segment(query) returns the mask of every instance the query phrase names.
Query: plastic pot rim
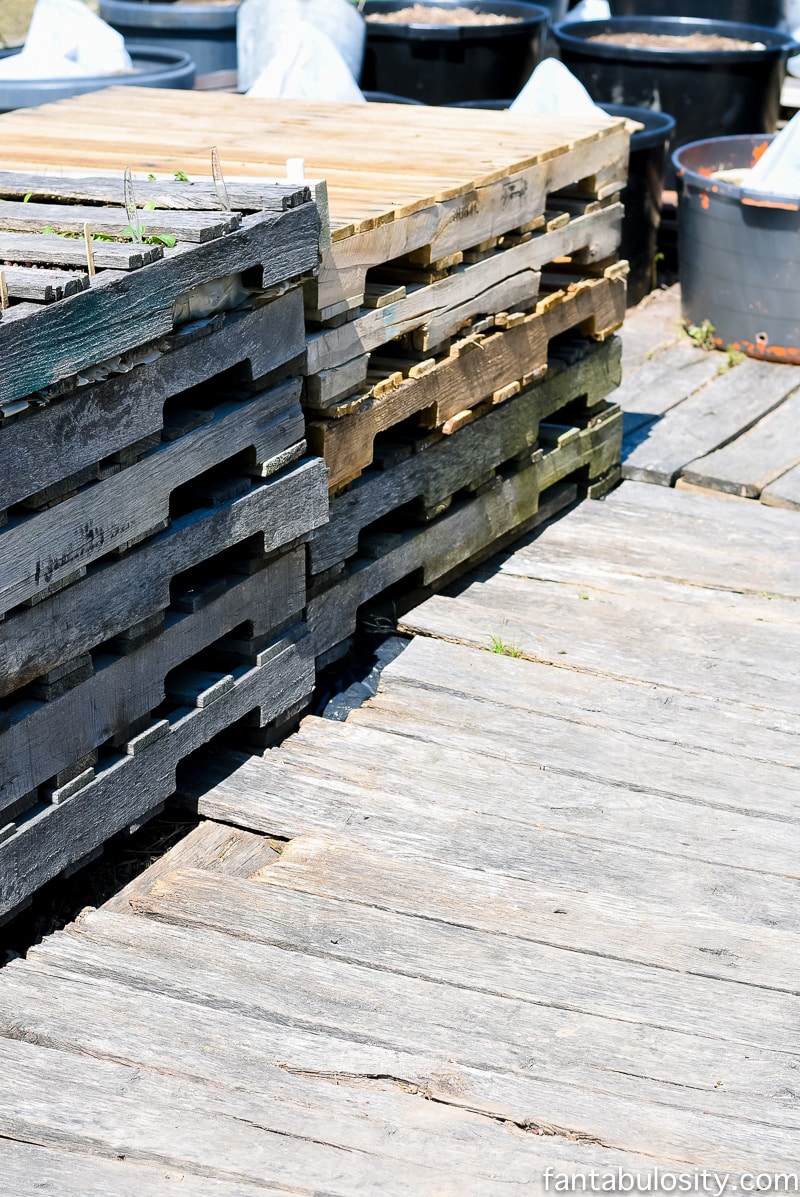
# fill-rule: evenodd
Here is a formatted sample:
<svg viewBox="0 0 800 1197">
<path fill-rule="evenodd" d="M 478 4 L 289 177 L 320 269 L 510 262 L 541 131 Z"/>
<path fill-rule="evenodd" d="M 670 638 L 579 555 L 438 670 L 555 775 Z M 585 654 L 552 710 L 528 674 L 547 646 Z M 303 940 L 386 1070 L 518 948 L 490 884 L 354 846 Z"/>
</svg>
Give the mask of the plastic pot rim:
<svg viewBox="0 0 800 1197">
<path fill-rule="evenodd" d="M 198 4 L 167 2 L 151 2 L 144 0 L 100 0 L 99 9 L 103 19 L 109 18 L 109 22 L 146 30 L 157 29 L 217 29 L 235 27 L 240 4 L 213 6 Z M 155 23 L 147 17 L 158 19 Z"/>
<path fill-rule="evenodd" d="M 172 68 L 176 72 L 182 73 L 190 66 L 194 72 L 194 61 L 188 53 L 167 48 L 153 43 L 126 41 L 125 46 L 135 65 L 137 60 L 149 60 L 151 64 L 148 68 L 140 69 L 130 73 L 60 77 L 34 78 L 0 79 L 0 95 L 4 89 L 34 87 L 50 90 L 56 90 L 73 85 L 97 84 L 103 86 L 132 85 L 134 80 Z M 19 53 L 22 48 L 0 49 L 0 59 Z"/>
<path fill-rule="evenodd" d="M 800 52 L 800 44 L 790 35 L 775 28 L 707 18 L 675 17 L 611 17 L 604 20 L 559 23 L 552 28 L 558 45 L 588 57 L 615 60 L 632 60 L 655 64 L 697 65 L 742 63 L 758 61 L 777 56 L 787 58 Z M 764 43 L 764 49 L 734 50 L 661 49 L 608 43 L 588 42 L 589 38 L 600 33 L 627 32 L 674 34 L 710 33 Z"/>
<path fill-rule="evenodd" d="M 619 105 L 598 103 L 597 107 L 610 116 L 622 119 L 631 119 L 650 126 L 631 134 L 631 152 L 638 152 L 667 142 L 673 133 L 676 125 L 675 119 L 669 114 L 627 105 Z M 505 99 L 481 102 L 475 101 L 460 101 L 448 103 L 445 107 L 466 108 L 472 107 L 495 110 L 508 110 L 514 100 Z M 524 117 L 523 112 L 517 116 Z"/>
<path fill-rule="evenodd" d="M 681 183 L 721 198 L 756 208 L 796 211 L 800 211 L 800 197 L 794 195 L 759 191 L 702 174 L 684 165 L 682 159 L 683 154 L 700 147 L 713 147 L 733 143 L 751 143 L 755 141 L 772 142 L 774 134 L 758 135 L 739 135 L 699 140 L 685 144 L 672 153 L 672 164 Z"/>
<path fill-rule="evenodd" d="M 527 0 L 366 0 L 363 12 L 367 24 L 369 40 L 408 39 L 421 40 L 472 40 L 512 36 L 537 30 L 550 21 L 550 11 Z M 398 11 L 410 6 L 416 2 L 426 7 L 459 7 L 523 18 L 515 23 L 490 25 L 462 25 L 419 23 L 393 23 L 371 22 L 367 19 L 371 12 Z"/>
</svg>

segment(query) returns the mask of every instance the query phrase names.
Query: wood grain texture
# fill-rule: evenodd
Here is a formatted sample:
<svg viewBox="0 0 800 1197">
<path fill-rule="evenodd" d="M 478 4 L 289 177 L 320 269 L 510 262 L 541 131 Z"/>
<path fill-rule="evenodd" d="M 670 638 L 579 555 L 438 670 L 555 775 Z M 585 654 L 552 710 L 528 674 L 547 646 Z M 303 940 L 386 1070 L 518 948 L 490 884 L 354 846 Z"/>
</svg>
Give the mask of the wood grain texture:
<svg viewBox="0 0 800 1197">
<path fill-rule="evenodd" d="M 192 323 L 142 351 L 140 365 L 90 386 L 83 386 L 53 402 L 33 410 L 26 418 L 0 426 L 0 506 L 7 507 L 164 428 L 164 405 L 168 399 L 241 365 L 242 378 L 258 379 L 301 355 L 305 340 L 301 290 L 296 288 L 250 313 L 231 313 Z"/>
<path fill-rule="evenodd" d="M 169 718 L 166 733 L 153 737 L 150 729 L 127 747 L 125 753 L 111 757 L 93 779 L 66 802 L 29 811 L 13 825 L 13 833 L 0 844 L 0 914 L 13 910 L 46 882 L 129 825 L 143 820 L 176 790 L 176 771 L 180 762 L 236 722 L 251 714 L 262 727 L 310 696 L 314 683 L 313 654 L 304 626 L 257 653 L 253 666 L 237 672 L 233 686 L 208 706 L 175 708 Z"/>
<path fill-rule="evenodd" d="M 246 402 L 224 401 L 208 411 L 202 424 L 145 455 L 142 460 L 42 512 L 10 521 L 2 531 L 2 565 L 0 575 L 0 610 L 8 611 L 66 576 L 155 529 L 170 517 L 170 497 L 177 488 L 247 449 L 253 452 L 256 461 L 264 462 L 299 443 L 303 437 L 304 426 L 299 403 L 300 383 L 291 380 Z"/>
<path fill-rule="evenodd" d="M 239 230 L 201 246 L 179 246 L 144 269 L 132 272 L 106 271 L 96 277 L 89 290 L 68 298 L 55 308 L 40 309 L 21 304 L 5 312 L 0 324 L 0 352 L 4 365 L 0 386 L 0 401 L 12 400 L 32 393 L 82 369 L 173 331 L 173 303 L 194 287 L 230 274 L 259 267 L 264 288 L 302 277 L 316 268 L 319 225 L 315 208 L 310 203 L 278 215 L 268 214 L 245 217 Z"/>
<path fill-rule="evenodd" d="M 769 485 L 800 464 L 800 438 L 797 431 L 800 426 L 800 387 L 774 410 L 732 442 L 705 457 L 694 461 L 682 471 L 682 477 L 691 483 L 747 498 L 758 498 Z"/>
<path fill-rule="evenodd" d="M 266 555 L 307 534 L 327 519 L 327 483 L 323 464 L 311 458 L 252 486 L 248 493 L 211 509 L 201 507 L 174 521 L 166 531 L 132 549 L 119 559 L 99 563 L 72 584 L 31 607 L 22 607 L 0 623 L 0 693 L 8 694 L 45 672 L 169 608 L 174 585 L 181 575 L 251 537 Z M 71 629 L 69 639 L 62 634 L 63 627 Z"/>
<path fill-rule="evenodd" d="M 305 552 L 303 546 L 285 553 L 248 577 L 227 576 L 217 579 L 224 590 L 193 613 L 169 612 L 162 633 L 127 655 L 97 657 L 93 675 L 50 702 L 12 707 L 10 728 L 0 735 L 0 755 L 5 763 L 0 784 L 0 815 L 21 797 L 159 707 L 167 697 L 180 698 L 180 680 L 175 671 L 243 624 L 251 637 L 262 640 L 301 617 L 305 603 Z M 209 660 L 204 690 L 212 686 L 217 676 L 234 678 Z"/>
<path fill-rule="evenodd" d="M 431 510 L 477 478 L 526 451 L 532 452 L 537 442 L 539 424 L 570 402 L 584 402 L 588 409 L 600 404 L 613 390 L 619 377 L 619 343 L 613 339 L 591 348 L 579 362 L 569 368 L 556 361 L 540 384 L 519 394 L 462 428 L 457 434 L 431 443 L 421 436 L 418 451 L 388 470 L 364 474 L 341 496 L 331 500 L 329 523 L 316 531 L 309 545 L 311 574 L 317 574 L 357 553 L 360 533 L 371 523 L 417 498 Z M 482 369 L 483 355 L 478 351 L 467 354 L 464 360 Z"/>
</svg>

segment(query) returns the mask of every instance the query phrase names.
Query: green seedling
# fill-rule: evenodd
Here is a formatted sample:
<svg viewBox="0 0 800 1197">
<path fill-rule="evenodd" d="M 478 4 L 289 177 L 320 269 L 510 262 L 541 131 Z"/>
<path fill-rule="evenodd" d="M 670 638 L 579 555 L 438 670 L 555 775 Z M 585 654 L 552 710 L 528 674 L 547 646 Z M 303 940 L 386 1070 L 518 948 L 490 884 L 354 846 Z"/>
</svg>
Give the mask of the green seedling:
<svg viewBox="0 0 800 1197">
<path fill-rule="evenodd" d="M 715 328 L 710 320 L 705 320 L 699 325 L 692 325 L 684 326 L 686 334 L 697 347 L 705 351 L 714 351 L 717 347 L 715 340 Z"/>
<path fill-rule="evenodd" d="M 188 182 L 190 181 L 187 174 L 183 170 L 178 170 L 174 172 L 174 180 L 182 182 Z"/>
<path fill-rule="evenodd" d="M 726 361 L 718 368 L 717 374 L 723 374 L 741 363 L 745 360 L 746 355 L 738 350 L 734 349 L 732 345 L 725 346 Z"/>
<path fill-rule="evenodd" d="M 502 629 L 500 634 L 491 634 L 488 651 L 496 654 L 520 659 L 523 655 L 523 651 L 520 645 L 504 640 L 502 634 Z"/>
</svg>

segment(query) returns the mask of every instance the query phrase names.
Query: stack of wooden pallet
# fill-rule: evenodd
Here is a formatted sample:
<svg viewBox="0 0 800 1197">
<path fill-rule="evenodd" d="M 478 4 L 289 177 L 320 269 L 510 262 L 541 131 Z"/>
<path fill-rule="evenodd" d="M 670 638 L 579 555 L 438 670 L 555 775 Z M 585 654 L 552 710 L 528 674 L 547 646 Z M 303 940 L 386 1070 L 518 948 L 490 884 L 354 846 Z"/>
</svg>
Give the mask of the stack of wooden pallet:
<svg viewBox="0 0 800 1197">
<path fill-rule="evenodd" d="M 0 269 L 4 304 L 0 325 L 0 917 L 14 911 L 40 884 L 95 852 L 110 836 L 149 817 L 174 790 L 178 765 L 193 751 L 236 723 L 246 739 L 307 701 L 314 682 L 314 656 L 303 618 L 305 603 L 305 540 L 327 516 L 326 474 L 319 459 L 306 459 L 298 370 L 305 350 L 302 277 L 317 266 L 318 219 L 306 187 L 232 187 L 224 212 L 213 189 L 136 182 L 138 203 L 156 202 L 132 217 L 147 228 L 132 242 L 128 210 L 106 206 L 123 192 L 122 178 L 66 180 L 5 174 L 0 177 Z M 84 242 L 83 224 L 105 239 Z"/>
</svg>

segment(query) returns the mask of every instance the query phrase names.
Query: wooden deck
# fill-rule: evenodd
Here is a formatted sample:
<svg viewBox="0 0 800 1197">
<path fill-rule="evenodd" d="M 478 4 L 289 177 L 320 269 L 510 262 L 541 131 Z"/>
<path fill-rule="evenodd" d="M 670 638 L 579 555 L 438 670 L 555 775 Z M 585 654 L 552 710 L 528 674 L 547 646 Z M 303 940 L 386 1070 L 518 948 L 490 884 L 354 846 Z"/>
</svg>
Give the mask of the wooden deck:
<svg viewBox="0 0 800 1197">
<path fill-rule="evenodd" d="M 622 1167 L 652 1181 L 653 1172 L 800 1173 L 798 851 L 800 518 L 796 512 L 628 481 L 601 502 L 588 502 L 405 619 L 414 640 L 384 673 L 381 693 L 343 723 L 307 718 L 299 733 L 261 758 L 211 752 L 180 783 L 208 820 L 121 894 L 0 972 L 0 1187 L 5 1195 L 249 1197 L 256 1194 L 543 1194 L 545 1170 L 604 1181 Z M 633 377 L 682 347 L 671 342 L 650 359 L 653 336 L 671 333 L 661 307 L 669 296 L 634 316 L 625 347 Z"/>
<path fill-rule="evenodd" d="M 703 351 L 682 331 L 679 286 L 649 296 L 626 325 L 623 362 L 624 382 L 614 398 L 625 410 L 625 429 L 623 477 L 757 500 L 767 505 L 800 509 L 800 372 L 793 366 L 746 359 L 730 364 L 725 353 Z"/>
</svg>

